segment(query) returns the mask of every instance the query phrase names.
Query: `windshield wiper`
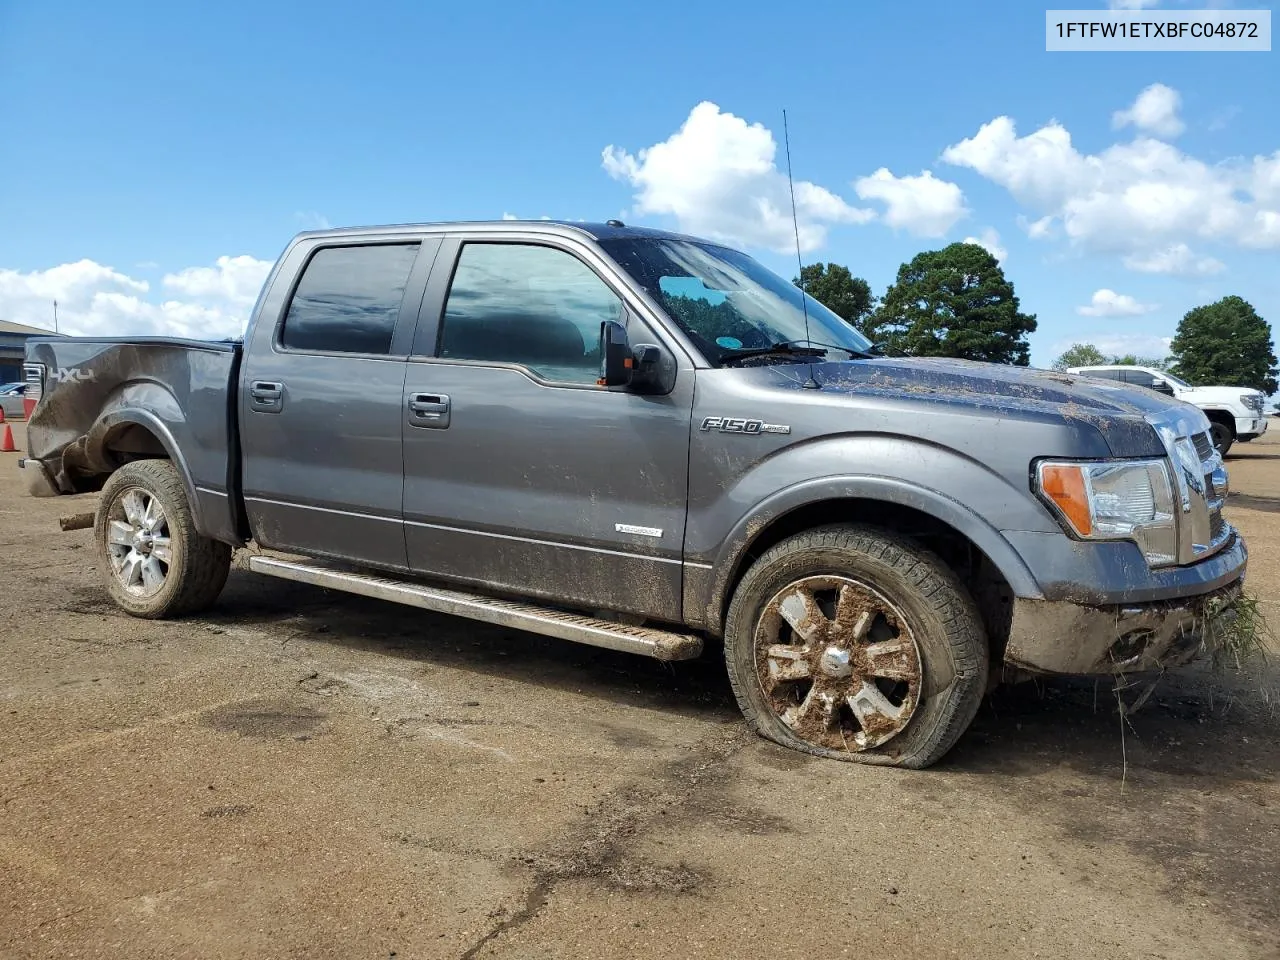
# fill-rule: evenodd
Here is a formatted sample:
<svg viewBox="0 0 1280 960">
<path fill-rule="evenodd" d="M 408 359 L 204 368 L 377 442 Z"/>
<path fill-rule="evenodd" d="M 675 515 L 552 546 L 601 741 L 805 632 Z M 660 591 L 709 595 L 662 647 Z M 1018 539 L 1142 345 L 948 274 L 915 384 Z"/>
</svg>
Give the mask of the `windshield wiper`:
<svg viewBox="0 0 1280 960">
<path fill-rule="evenodd" d="M 802 358 L 810 358 L 822 356 L 826 353 L 824 348 L 795 346 L 796 341 L 782 341 L 766 347 L 729 350 L 721 358 L 721 364 L 725 365 L 748 359 L 767 357 Z"/>
<path fill-rule="evenodd" d="M 722 364 L 760 357 L 778 356 L 792 358 L 810 358 L 823 356 L 827 349 L 836 349 L 846 352 L 853 358 L 872 359 L 875 355 L 869 352 L 840 345 L 823 343 L 815 341 L 798 339 L 778 342 L 767 347 L 731 350 L 720 359 Z M 800 344 L 810 344 L 805 347 Z"/>
</svg>

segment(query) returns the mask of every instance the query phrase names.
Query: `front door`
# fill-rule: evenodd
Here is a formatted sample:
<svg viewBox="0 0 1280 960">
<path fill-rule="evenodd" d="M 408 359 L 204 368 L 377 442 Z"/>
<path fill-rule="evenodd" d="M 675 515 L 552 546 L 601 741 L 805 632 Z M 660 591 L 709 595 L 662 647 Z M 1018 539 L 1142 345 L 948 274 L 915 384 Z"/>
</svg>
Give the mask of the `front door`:
<svg viewBox="0 0 1280 960">
<path fill-rule="evenodd" d="M 410 567 L 425 574 L 581 607 L 630 612 L 669 621 L 680 620 L 681 562 L 686 508 L 692 369 L 681 369 L 671 394 L 650 397 L 597 386 L 599 328 L 604 319 L 628 322 L 631 342 L 660 342 L 629 312 L 619 291 L 587 262 L 588 254 L 544 243 L 463 241 L 447 291 L 434 272 L 418 330 L 439 331 L 408 365 L 404 410 L 405 526 Z"/>
<path fill-rule="evenodd" d="M 401 507 L 403 494 L 401 411 L 407 357 L 427 272 L 440 240 L 322 246 L 305 252 L 305 268 L 292 296 L 269 296 L 246 351 L 241 379 L 240 424 L 244 502 L 253 534 L 261 546 L 394 568 L 407 567 Z M 275 303 L 275 317 L 265 313 Z"/>
</svg>

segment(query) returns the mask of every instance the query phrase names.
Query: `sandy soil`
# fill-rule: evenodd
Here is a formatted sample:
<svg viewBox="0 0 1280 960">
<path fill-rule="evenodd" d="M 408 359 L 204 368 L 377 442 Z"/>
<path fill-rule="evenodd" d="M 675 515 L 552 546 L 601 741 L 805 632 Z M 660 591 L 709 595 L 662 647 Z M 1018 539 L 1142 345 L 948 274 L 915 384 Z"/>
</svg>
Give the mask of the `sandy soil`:
<svg viewBox="0 0 1280 960">
<path fill-rule="evenodd" d="M 1259 957 L 1280 955 L 1280 721 L 1261 699 L 1262 669 L 1218 677 L 1196 667 L 1170 679 L 1124 731 L 1107 685 L 1065 680 L 996 691 L 951 757 L 927 773 L 895 772 L 808 758 L 749 736 L 738 717 L 722 668 L 713 658 L 675 667 L 238 573 L 211 614 L 184 622 L 144 623 L 118 613 L 99 586 L 89 532 L 58 533 L 55 520 L 75 504 L 23 497 L 15 453 L 0 456 L 0 537 L 5 557 L 0 626 L 0 956 L 149 958 L 774 957 Z M 1250 588 L 1280 625 L 1280 428 L 1233 455 L 1231 516 L 1251 544 Z"/>
</svg>

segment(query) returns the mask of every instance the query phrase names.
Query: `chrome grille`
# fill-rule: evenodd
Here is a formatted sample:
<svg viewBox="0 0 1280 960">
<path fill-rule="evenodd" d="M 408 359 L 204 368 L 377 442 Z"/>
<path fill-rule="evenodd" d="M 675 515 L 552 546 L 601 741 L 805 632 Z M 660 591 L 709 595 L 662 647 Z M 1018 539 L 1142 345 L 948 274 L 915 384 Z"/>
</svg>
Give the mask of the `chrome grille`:
<svg viewBox="0 0 1280 960">
<path fill-rule="evenodd" d="M 1210 460 L 1213 456 L 1214 450 L 1211 439 L 1207 433 L 1199 433 L 1193 436 L 1193 440 L 1198 457 L 1203 462 Z"/>
<path fill-rule="evenodd" d="M 1159 435 L 1167 452 L 1175 488 L 1178 563 L 1184 565 L 1196 563 L 1212 555 L 1229 543 L 1234 532 L 1222 514 L 1228 486 L 1228 479 L 1222 460 L 1206 434 L 1207 422 L 1202 412 L 1196 410 L 1170 409 L 1147 418 Z"/>
</svg>

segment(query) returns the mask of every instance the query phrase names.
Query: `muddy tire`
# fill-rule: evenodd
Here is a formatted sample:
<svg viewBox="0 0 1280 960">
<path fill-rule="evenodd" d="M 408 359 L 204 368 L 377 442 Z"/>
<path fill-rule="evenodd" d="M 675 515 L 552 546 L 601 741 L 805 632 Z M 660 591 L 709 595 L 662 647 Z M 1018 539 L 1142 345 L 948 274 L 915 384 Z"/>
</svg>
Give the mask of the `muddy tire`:
<svg viewBox="0 0 1280 960">
<path fill-rule="evenodd" d="M 870 526 L 838 525 L 808 531 L 777 544 L 755 561 L 734 592 L 726 623 L 725 654 L 729 677 L 739 704 L 750 726 L 764 737 L 788 747 L 834 759 L 915 768 L 931 766 L 949 750 L 972 722 L 985 692 L 989 668 L 987 639 L 977 606 L 953 573 L 933 554 L 909 540 Z"/>
<path fill-rule="evenodd" d="M 1219 421 L 1211 421 L 1210 437 L 1215 448 L 1221 457 L 1225 457 L 1235 441 L 1235 434 L 1233 428 Z"/>
<path fill-rule="evenodd" d="M 229 545 L 203 537 L 195 529 L 185 490 L 175 466 L 168 460 L 153 459 L 130 462 L 111 475 L 102 491 L 94 529 L 101 571 L 113 600 L 124 611 L 139 618 L 160 619 L 176 617 L 202 610 L 215 602 L 228 576 L 232 551 Z"/>
</svg>

